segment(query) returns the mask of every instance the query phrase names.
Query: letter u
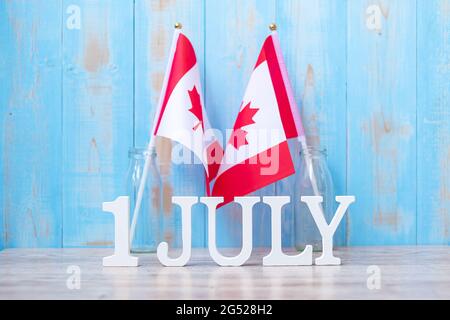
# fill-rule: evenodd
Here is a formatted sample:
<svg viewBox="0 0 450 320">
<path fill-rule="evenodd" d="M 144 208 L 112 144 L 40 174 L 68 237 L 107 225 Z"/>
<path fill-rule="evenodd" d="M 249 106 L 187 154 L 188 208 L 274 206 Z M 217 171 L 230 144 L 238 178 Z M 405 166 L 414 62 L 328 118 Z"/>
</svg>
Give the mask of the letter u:
<svg viewBox="0 0 450 320">
<path fill-rule="evenodd" d="M 242 214 L 243 238 L 242 240 L 243 246 L 239 255 L 232 257 L 226 257 L 220 254 L 216 246 L 216 209 L 219 204 L 223 202 L 223 197 L 201 197 L 200 202 L 205 204 L 208 208 L 208 246 L 211 257 L 219 266 L 239 266 L 245 263 L 250 258 L 252 250 L 252 210 L 254 205 L 260 201 L 260 197 L 237 197 L 233 200 L 242 206 Z"/>
</svg>

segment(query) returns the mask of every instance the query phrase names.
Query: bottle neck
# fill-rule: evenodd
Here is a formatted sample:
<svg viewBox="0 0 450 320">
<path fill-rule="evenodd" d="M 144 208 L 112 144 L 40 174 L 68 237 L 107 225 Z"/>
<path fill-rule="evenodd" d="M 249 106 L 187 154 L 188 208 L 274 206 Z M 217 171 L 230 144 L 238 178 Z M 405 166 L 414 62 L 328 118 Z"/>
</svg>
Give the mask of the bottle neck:
<svg viewBox="0 0 450 320">
<path fill-rule="evenodd" d="M 314 159 L 321 158 L 326 158 L 327 156 L 327 151 L 328 150 L 315 147 L 309 146 L 305 149 L 300 150 L 300 156 L 303 157 L 309 157 Z"/>
</svg>

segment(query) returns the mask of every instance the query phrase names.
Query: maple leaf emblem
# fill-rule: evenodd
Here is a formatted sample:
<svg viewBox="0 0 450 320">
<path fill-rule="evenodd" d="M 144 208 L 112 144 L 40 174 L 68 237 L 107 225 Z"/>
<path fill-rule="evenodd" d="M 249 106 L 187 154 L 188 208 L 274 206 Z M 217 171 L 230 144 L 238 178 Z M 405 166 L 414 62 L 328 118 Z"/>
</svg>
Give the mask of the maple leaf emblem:
<svg viewBox="0 0 450 320">
<path fill-rule="evenodd" d="M 201 124 L 202 130 L 204 130 L 203 117 L 202 107 L 200 99 L 200 96 L 197 90 L 196 86 L 194 86 L 192 90 L 188 90 L 188 92 L 191 102 L 191 107 L 189 110 L 198 120 L 199 121 L 193 128 L 193 130 L 196 130 Z"/>
<path fill-rule="evenodd" d="M 246 138 L 247 132 L 241 128 L 255 123 L 253 117 L 259 109 L 250 107 L 251 102 L 249 102 L 239 113 L 236 120 L 230 140 L 230 145 L 231 143 L 237 151 L 241 146 L 249 144 Z"/>
</svg>

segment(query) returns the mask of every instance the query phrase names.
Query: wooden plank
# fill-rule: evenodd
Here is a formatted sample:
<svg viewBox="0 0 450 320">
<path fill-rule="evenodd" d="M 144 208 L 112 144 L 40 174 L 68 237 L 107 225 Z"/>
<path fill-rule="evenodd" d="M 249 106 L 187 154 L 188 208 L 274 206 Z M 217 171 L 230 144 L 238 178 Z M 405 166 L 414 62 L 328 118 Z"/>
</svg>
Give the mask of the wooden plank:
<svg viewBox="0 0 450 320">
<path fill-rule="evenodd" d="M 1 68 L 0 104 L 2 108 L 1 145 L 1 159 L 3 170 L 1 185 L 1 209 L 5 225 L 5 247 L 61 247 L 61 80 L 61 1 L 52 0 L 43 2 L 15 1 L 2 1 L 0 6 Z"/>
<path fill-rule="evenodd" d="M 261 265 L 264 254 L 261 250 L 255 252 L 245 266 L 236 268 L 219 268 L 210 258 L 206 249 L 194 249 L 189 267 L 181 268 L 169 268 L 161 266 L 154 254 L 140 256 L 141 268 L 102 268 L 101 258 L 111 254 L 112 249 L 8 249 L 0 252 L 0 299 L 191 299 L 195 300 L 218 299 L 222 300 L 235 299 L 257 300 L 262 299 L 407 299 L 450 299 L 450 250 L 449 246 L 431 247 L 393 247 L 338 248 L 335 254 L 342 259 L 343 264 L 339 266 L 317 267 L 265 267 Z M 81 289 L 70 290 L 67 285 L 69 277 L 73 278 L 76 274 L 68 272 L 70 266 L 78 266 L 80 270 Z M 381 278 L 379 289 L 367 287 L 377 275 L 368 266 L 378 266 Z M 235 250 L 225 252 L 231 255 L 237 254 Z"/>
<path fill-rule="evenodd" d="M 450 88 L 450 2 L 446 0 L 436 0 L 430 1 L 418 0 L 417 59 L 418 63 L 417 78 L 417 98 L 418 152 L 417 175 L 418 182 L 417 243 L 422 244 L 450 244 Z"/>
<path fill-rule="evenodd" d="M 387 244 L 414 244 L 416 240 L 416 56 L 416 1 L 407 0 L 381 1 L 374 3 L 368 0 L 348 1 L 348 92 L 348 160 L 348 186 L 347 193 L 356 195 L 357 201 L 350 210 L 347 229 L 349 245 Z"/>
<path fill-rule="evenodd" d="M 11 72 L 11 64 L 7 62 L 12 59 L 12 50 L 9 49 L 12 39 L 12 32 L 6 23 L 7 19 L 6 12 L 6 2 L 0 2 L 0 82 L 3 84 L 0 88 L 0 105 L 6 105 L 8 96 L 11 89 L 11 82 L 9 79 Z M 4 183 L 3 179 L 5 175 L 3 166 L 4 162 L 4 156 L 3 149 L 4 151 L 3 131 L 2 129 L 0 139 L 0 163 L 0 178 L 1 176 L 0 186 L 0 250 L 4 249 L 5 241 L 5 237 L 4 226 L 5 222 L 4 207 Z M 7 119 L 6 107 L 0 110 L 0 128 L 5 128 Z"/>
<path fill-rule="evenodd" d="M 300 110 L 309 145 L 320 150 L 327 149 L 327 163 L 333 179 L 335 195 L 346 195 L 346 44 L 346 1 L 325 1 L 289 0 L 277 2 L 277 15 L 278 31 L 283 52 L 293 88 Z M 316 228 L 312 218 L 307 211 L 300 221 L 291 216 L 284 220 L 284 226 L 288 229 L 293 226 L 295 221 L 302 225 L 307 223 L 309 227 L 296 226 L 298 240 L 304 240 L 311 236 Z M 297 175 L 278 183 L 277 194 L 292 194 L 299 190 L 292 190 Z M 335 234 L 335 244 L 340 245 L 345 244 L 345 221 L 343 221 Z M 294 161 L 298 164 L 300 160 L 297 146 Z M 301 207 L 295 202 L 297 216 Z M 300 229 L 309 233 L 299 234 Z"/>
<path fill-rule="evenodd" d="M 103 201 L 110 201 L 121 195 L 126 194 L 125 186 L 128 161 L 127 152 L 133 141 L 133 1 L 65 0 L 63 4 L 64 19 L 63 38 L 63 116 L 63 189 L 64 237 L 63 242 L 65 247 L 82 246 L 105 246 L 113 244 L 113 216 L 102 212 L 101 205 Z M 72 20 L 78 11 L 80 12 L 80 26 Z"/>
<path fill-rule="evenodd" d="M 150 138 L 150 134 L 156 107 L 160 94 L 173 34 L 175 22 L 180 22 L 183 26 L 182 31 L 190 40 L 195 48 L 202 78 L 204 67 L 204 7 L 202 1 L 194 0 L 176 0 L 172 1 L 156 0 L 137 0 L 135 5 L 135 109 L 134 120 L 135 124 L 134 133 L 135 137 L 134 144 L 138 147 L 146 147 Z M 171 158 L 172 143 L 166 139 L 157 139 L 158 164 L 164 180 L 162 188 L 163 194 L 163 223 L 162 238 L 169 243 L 169 247 L 181 245 L 181 217 L 179 208 L 171 204 L 171 196 L 205 195 L 204 172 L 201 164 L 189 165 L 172 163 Z M 203 206 L 194 206 L 192 215 L 193 247 L 205 246 L 205 211 Z"/>
<path fill-rule="evenodd" d="M 205 1 L 206 9 L 206 16 L 205 27 L 207 31 L 205 39 L 206 89 L 205 100 L 213 127 L 220 129 L 223 135 L 223 142 L 227 144 L 226 130 L 232 128 L 241 104 L 245 89 L 265 38 L 269 34 L 268 25 L 275 20 L 275 0 L 241 1 L 234 0 L 232 1 Z M 217 225 L 217 238 L 218 246 L 228 247 L 241 246 L 242 239 L 241 208 L 235 204 L 230 204 L 218 210 Z M 255 205 L 253 236 L 254 246 L 270 246 L 270 212 L 267 207 L 262 204 Z M 255 193 L 257 195 L 275 194 L 275 185 L 271 185 Z"/>
</svg>

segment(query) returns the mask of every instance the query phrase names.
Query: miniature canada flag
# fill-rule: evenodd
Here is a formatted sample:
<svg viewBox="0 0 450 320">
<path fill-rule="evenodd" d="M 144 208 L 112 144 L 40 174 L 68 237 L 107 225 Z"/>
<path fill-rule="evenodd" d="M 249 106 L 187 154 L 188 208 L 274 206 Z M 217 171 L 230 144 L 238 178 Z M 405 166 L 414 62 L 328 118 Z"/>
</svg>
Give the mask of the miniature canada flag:
<svg viewBox="0 0 450 320">
<path fill-rule="evenodd" d="M 170 54 L 162 89 L 153 124 L 152 132 L 149 144 L 149 149 L 155 146 L 155 137 L 159 136 L 168 138 L 179 143 L 194 153 L 204 166 L 205 170 L 206 192 L 210 196 L 210 185 L 217 173 L 223 154 L 222 146 L 211 129 L 204 107 L 199 68 L 193 46 L 187 37 L 181 33 L 181 25 L 176 23 Z M 133 240 L 149 167 L 150 158 L 147 156 L 138 192 L 130 229 L 130 242 Z"/>
<path fill-rule="evenodd" d="M 199 68 L 193 46 L 189 40 L 180 30 L 176 29 L 174 35 L 170 56 L 163 85 L 158 111 L 155 119 L 153 135 L 168 138 L 181 144 L 193 152 L 204 165 L 206 174 L 206 188 L 209 195 L 209 183 L 215 178 L 223 154 L 223 150 L 219 141 L 215 138 L 206 114 L 202 94 Z"/>
<path fill-rule="evenodd" d="M 294 99 L 281 53 L 277 34 L 275 31 L 266 38 L 249 81 L 243 100 L 228 143 L 225 148 L 224 157 L 213 188 L 212 195 L 224 197 L 224 201 L 221 205 L 231 202 L 237 196 L 244 196 L 290 175 L 295 172 L 287 140 L 296 137 L 300 140 L 304 139 L 304 132 L 297 106 Z"/>
</svg>

